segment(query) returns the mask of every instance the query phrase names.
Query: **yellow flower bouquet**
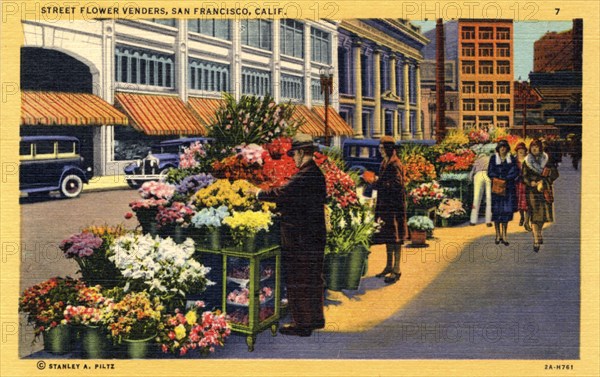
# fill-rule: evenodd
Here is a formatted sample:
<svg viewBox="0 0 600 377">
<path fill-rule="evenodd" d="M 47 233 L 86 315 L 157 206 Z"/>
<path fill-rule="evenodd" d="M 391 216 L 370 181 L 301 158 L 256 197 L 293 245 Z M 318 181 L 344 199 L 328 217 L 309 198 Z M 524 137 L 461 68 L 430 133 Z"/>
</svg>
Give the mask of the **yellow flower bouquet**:
<svg viewBox="0 0 600 377">
<path fill-rule="evenodd" d="M 194 197 L 195 204 L 199 207 L 217 207 L 224 205 L 228 207 L 229 211 L 243 211 L 252 209 L 257 210 L 269 211 L 270 209 L 274 208 L 274 204 L 270 203 L 262 203 L 258 202 L 253 192 L 256 187 L 246 180 L 237 180 L 232 183 L 226 179 L 219 179 L 214 183 L 198 191 Z"/>
<path fill-rule="evenodd" d="M 255 211 L 247 210 L 249 211 L 235 212 L 234 211 L 232 216 L 227 217 L 223 220 L 223 224 L 227 225 L 230 229 L 230 233 L 236 245 L 241 246 L 250 238 L 253 238 L 258 233 L 263 230 L 268 232 L 270 225 L 272 225 L 271 215 L 269 212 L 261 211 Z"/>
</svg>

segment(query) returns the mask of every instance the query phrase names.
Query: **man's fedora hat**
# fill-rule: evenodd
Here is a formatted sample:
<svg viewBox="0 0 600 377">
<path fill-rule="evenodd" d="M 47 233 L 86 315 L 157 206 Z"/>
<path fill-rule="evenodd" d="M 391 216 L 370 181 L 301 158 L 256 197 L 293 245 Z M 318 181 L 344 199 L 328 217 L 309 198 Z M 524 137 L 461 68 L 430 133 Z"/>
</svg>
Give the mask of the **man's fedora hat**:
<svg viewBox="0 0 600 377">
<path fill-rule="evenodd" d="M 293 151 L 296 150 L 315 146 L 313 140 L 312 136 L 302 133 L 297 133 L 292 140 L 292 145 L 291 149 L 286 153 L 289 157 L 293 156 Z"/>
</svg>

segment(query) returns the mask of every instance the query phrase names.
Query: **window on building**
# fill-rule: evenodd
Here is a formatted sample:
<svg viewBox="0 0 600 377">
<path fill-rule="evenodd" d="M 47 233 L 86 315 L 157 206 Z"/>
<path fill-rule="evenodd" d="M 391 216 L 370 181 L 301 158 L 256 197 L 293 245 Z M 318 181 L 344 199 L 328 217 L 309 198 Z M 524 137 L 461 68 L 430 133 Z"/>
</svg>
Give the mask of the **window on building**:
<svg viewBox="0 0 600 377">
<path fill-rule="evenodd" d="M 471 40 L 471 39 L 475 39 L 475 29 L 476 28 L 472 27 L 463 26 L 461 29 L 461 33 L 462 39 Z"/>
<path fill-rule="evenodd" d="M 151 18 L 149 19 L 145 19 L 148 21 L 159 24 L 172 27 L 176 27 L 176 20 L 174 19 L 163 19 Z"/>
<path fill-rule="evenodd" d="M 410 103 L 416 103 L 416 95 L 417 89 L 416 91 L 417 86 L 416 77 L 416 67 L 410 64 L 409 69 L 409 95 Z"/>
<path fill-rule="evenodd" d="M 462 56 L 469 57 L 474 57 L 475 55 L 475 44 L 471 43 L 463 43 L 462 46 L 461 51 L 462 49 Z"/>
<path fill-rule="evenodd" d="M 221 39 L 230 40 L 230 20 L 201 19 L 189 19 L 188 22 L 188 27 L 189 31 Z"/>
<path fill-rule="evenodd" d="M 380 65 L 380 83 L 381 91 L 384 92 L 388 90 L 389 90 L 389 71 L 388 64 L 389 64 L 385 56 L 381 56 Z"/>
<path fill-rule="evenodd" d="M 363 136 L 366 138 L 372 138 L 372 134 L 373 129 L 372 124 L 372 119 L 371 112 L 362 112 L 362 128 Z"/>
<path fill-rule="evenodd" d="M 216 92 L 230 92 L 230 69 L 229 65 L 216 63 L 190 58 L 189 61 L 189 88 L 191 89 Z"/>
<path fill-rule="evenodd" d="M 323 102 L 324 100 L 324 95 L 321 91 L 321 86 L 320 79 L 314 79 L 314 77 L 311 81 L 311 93 L 312 101 L 315 102 L 313 101 Z"/>
<path fill-rule="evenodd" d="M 282 99 L 287 100 L 293 100 L 302 101 L 304 98 L 304 81 L 303 77 L 298 76 L 294 76 L 282 74 L 280 81 L 281 95 Z"/>
<path fill-rule="evenodd" d="M 479 47 L 479 56 L 482 57 L 493 57 L 494 55 L 494 48 L 493 44 L 480 44 Z"/>
<path fill-rule="evenodd" d="M 174 67 L 174 57 L 168 55 L 119 46 L 117 46 L 115 52 L 115 82 L 138 84 L 171 88 L 173 87 Z"/>
<path fill-rule="evenodd" d="M 246 19 L 240 21 L 241 27 L 241 36 L 242 44 L 253 47 L 266 50 L 272 50 L 272 31 L 271 33 L 272 25 L 272 21 L 263 19 L 251 20 Z"/>
<path fill-rule="evenodd" d="M 508 127 L 510 126 L 509 121 L 509 117 L 501 116 L 499 116 L 497 117 L 496 126 L 501 127 Z"/>
<path fill-rule="evenodd" d="M 480 61 L 479 64 L 479 74 L 493 74 L 493 61 Z"/>
<path fill-rule="evenodd" d="M 498 99 L 496 105 L 497 111 L 501 111 L 503 112 L 510 111 L 510 100 L 500 99 Z"/>
<path fill-rule="evenodd" d="M 493 123 L 493 117 L 491 116 L 480 116 L 478 120 L 478 124 L 479 128 L 488 129 Z"/>
<path fill-rule="evenodd" d="M 397 87 L 397 94 L 400 98 L 404 99 L 404 65 L 402 61 L 403 60 L 398 60 L 397 65 L 396 75 Z"/>
<path fill-rule="evenodd" d="M 475 82 L 471 81 L 463 81 L 462 84 L 462 93 L 468 94 L 471 93 L 475 93 Z"/>
<path fill-rule="evenodd" d="M 479 82 L 479 93 L 484 94 L 489 94 L 494 93 L 494 84 L 493 82 L 483 81 L 481 82 Z"/>
<path fill-rule="evenodd" d="M 479 30 L 479 39 L 487 40 L 492 39 L 493 39 L 493 27 L 480 27 Z"/>
<path fill-rule="evenodd" d="M 389 111 L 385 111 L 384 120 L 384 126 L 385 124 L 384 133 L 386 135 L 393 136 L 393 112 Z"/>
<path fill-rule="evenodd" d="M 499 27 L 496 31 L 496 39 L 501 40 L 510 40 L 510 28 L 503 28 Z"/>
<path fill-rule="evenodd" d="M 362 96 L 373 97 L 373 92 L 372 88 L 374 83 L 371 79 L 371 75 L 372 71 L 371 66 L 371 56 L 367 56 L 366 54 L 361 54 L 361 72 L 362 92 Z"/>
<path fill-rule="evenodd" d="M 269 71 L 264 71 L 250 68 L 242 67 L 242 94 L 247 95 L 265 96 L 272 94 L 271 83 L 271 75 Z"/>
<path fill-rule="evenodd" d="M 281 54 L 301 58 L 304 56 L 303 50 L 304 42 L 304 24 L 298 21 L 289 19 L 284 19 L 280 21 L 280 44 Z"/>
<path fill-rule="evenodd" d="M 328 64 L 331 62 L 330 55 L 330 34 L 324 31 L 315 28 L 311 28 L 311 50 L 312 48 L 311 57 L 312 61 Z"/>
<path fill-rule="evenodd" d="M 338 68 L 339 83 L 339 87 L 340 93 L 347 94 L 352 94 L 351 85 L 351 78 L 353 74 L 350 63 L 350 51 L 347 49 L 340 46 L 338 49 L 338 62 L 339 70 Z"/>
<path fill-rule="evenodd" d="M 511 90 L 510 92 L 511 83 L 509 82 L 499 82 L 501 81 L 497 82 L 497 93 L 502 94 L 510 94 Z"/>
<path fill-rule="evenodd" d="M 498 61 L 497 64 L 497 74 L 510 74 L 510 62 L 508 61 Z"/>
<path fill-rule="evenodd" d="M 463 128 L 467 129 L 472 128 L 474 127 L 476 123 L 476 119 L 475 116 L 464 116 L 463 119 Z"/>
<path fill-rule="evenodd" d="M 462 107 L 463 111 L 475 111 L 475 99 L 463 99 L 462 102 Z"/>
<path fill-rule="evenodd" d="M 494 109 L 494 101 L 491 99 L 482 99 L 480 100 L 479 101 L 479 111 L 493 111 Z"/>
<path fill-rule="evenodd" d="M 510 57 L 510 44 L 500 43 L 496 45 L 497 56 L 500 57 Z"/>
<path fill-rule="evenodd" d="M 475 62 L 473 61 L 463 61 L 462 64 L 462 73 L 465 74 L 475 74 Z"/>
</svg>

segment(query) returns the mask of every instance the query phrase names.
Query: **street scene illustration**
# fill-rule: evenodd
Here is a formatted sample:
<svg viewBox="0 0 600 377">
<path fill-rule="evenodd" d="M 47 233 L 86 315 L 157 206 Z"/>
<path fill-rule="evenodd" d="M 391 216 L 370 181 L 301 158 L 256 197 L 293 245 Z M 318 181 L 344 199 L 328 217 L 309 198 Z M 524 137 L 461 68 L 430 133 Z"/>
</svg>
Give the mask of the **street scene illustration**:
<svg viewBox="0 0 600 377">
<path fill-rule="evenodd" d="M 165 19 L 66 21 L 23 20 L 19 165 L 22 256 L 19 287 L 19 357 L 31 359 L 545 359 L 567 360 L 580 358 L 580 249 L 583 21 L 521 22 L 510 19 L 468 19 L 424 21 L 397 19 Z"/>
</svg>

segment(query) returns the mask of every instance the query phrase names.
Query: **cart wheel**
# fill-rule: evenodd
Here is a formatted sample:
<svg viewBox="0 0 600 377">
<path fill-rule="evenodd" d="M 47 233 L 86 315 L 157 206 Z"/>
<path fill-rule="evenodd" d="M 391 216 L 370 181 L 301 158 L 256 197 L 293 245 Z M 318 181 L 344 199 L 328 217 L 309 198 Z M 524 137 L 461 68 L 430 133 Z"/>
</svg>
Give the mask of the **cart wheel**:
<svg viewBox="0 0 600 377">
<path fill-rule="evenodd" d="M 274 338 L 277 334 L 278 328 L 278 323 L 275 323 L 271 325 L 271 333 Z"/>
<path fill-rule="evenodd" d="M 248 352 L 252 352 L 254 351 L 254 347 L 255 341 L 256 339 L 254 335 L 248 335 L 246 339 L 246 341 L 248 348 Z"/>
</svg>

